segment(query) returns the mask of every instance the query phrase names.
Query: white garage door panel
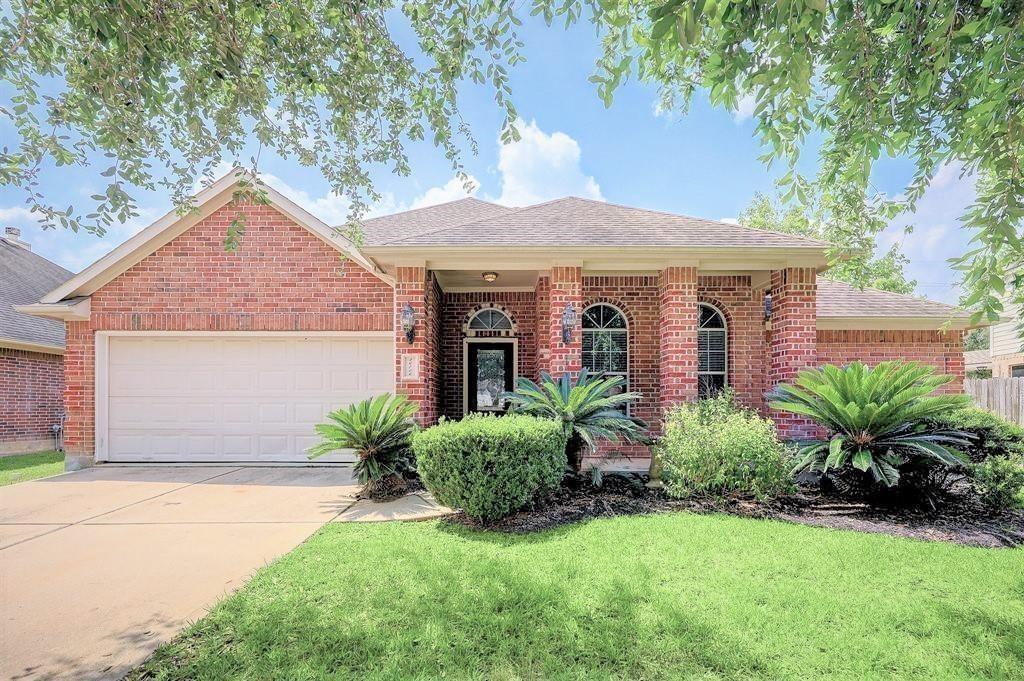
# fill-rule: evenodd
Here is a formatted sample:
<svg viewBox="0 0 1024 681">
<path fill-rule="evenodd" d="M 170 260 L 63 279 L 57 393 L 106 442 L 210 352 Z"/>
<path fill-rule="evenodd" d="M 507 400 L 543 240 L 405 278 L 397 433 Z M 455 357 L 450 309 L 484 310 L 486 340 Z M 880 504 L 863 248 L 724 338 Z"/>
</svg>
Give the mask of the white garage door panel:
<svg viewBox="0 0 1024 681">
<path fill-rule="evenodd" d="M 313 428 L 332 410 L 393 389 L 393 346 L 390 338 L 360 337 L 188 337 L 112 336 L 108 338 L 107 458 L 112 461 L 308 461 L 305 451 L 319 441 Z M 352 461 L 351 452 L 340 452 L 318 461 Z"/>
</svg>

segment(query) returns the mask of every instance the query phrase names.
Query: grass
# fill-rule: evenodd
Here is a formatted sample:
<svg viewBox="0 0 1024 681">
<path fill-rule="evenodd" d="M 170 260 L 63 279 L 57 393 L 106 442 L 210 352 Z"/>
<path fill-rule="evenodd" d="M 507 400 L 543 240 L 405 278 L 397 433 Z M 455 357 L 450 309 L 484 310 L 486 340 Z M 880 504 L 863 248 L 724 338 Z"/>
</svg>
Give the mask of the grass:
<svg viewBox="0 0 1024 681">
<path fill-rule="evenodd" d="M 1024 551 L 970 548 L 725 516 L 678 513 L 595 521 L 530 536 L 510 536 L 456 529 L 442 523 L 330 524 L 289 555 L 259 572 L 252 581 L 156 654 L 129 678 L 191 679 L 446 678 L 466 679 L 847 678 L 1024 678 Z"/>
<path fill-rule="evenodd" d="M 64 472 L 64 456 L 62 452 L 51 451 L 38 453 L 0 457 L 0 486 L 8 485 L 58 474 Z"/>
</svg>

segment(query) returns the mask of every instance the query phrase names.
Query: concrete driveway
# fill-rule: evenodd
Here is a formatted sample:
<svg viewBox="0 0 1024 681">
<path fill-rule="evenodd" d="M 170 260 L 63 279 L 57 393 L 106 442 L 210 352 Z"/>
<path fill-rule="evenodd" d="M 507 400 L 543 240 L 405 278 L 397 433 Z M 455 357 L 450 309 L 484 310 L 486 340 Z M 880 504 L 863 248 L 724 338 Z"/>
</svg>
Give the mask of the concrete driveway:
<svg viewBox="0 0 1024 681">
<path fill-rule="evenodd" d="M 287 552 L 352 505 L 357 488 L 347 467 L 240 467 L 102 466 L 59 476 L 0 488 L 0 678 L 119 678 L 189 622 L 201 618 L 209 607 L 245 582 L 255 570 Z"/>
</svg>

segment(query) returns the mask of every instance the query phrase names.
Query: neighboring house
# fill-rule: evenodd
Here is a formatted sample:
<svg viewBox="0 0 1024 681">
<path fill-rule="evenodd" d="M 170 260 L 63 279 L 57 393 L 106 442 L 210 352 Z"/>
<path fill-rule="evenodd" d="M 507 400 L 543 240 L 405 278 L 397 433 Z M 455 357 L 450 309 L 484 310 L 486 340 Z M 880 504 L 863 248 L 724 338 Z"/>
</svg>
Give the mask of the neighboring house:
<svg viewBox="0 0 1024 681">
<path fill-rule="evenodd" d="M 1024 377 L 1024 340 L 1018 327 L 1021 321 L 1019 307 L 1012 305 L 1007 305 L 1002 315 L 1003 321 L 990 327 L 990 347 L 992 374 L 993 378 Z"/>
<path fill-rule="evenodd" d="M 989 348 L 980 350 L 964 351 L 966 377 L 973 378 L 991 377 L 992 371 L 992 359 Z"/>
<path fill-rule="evenodd" d="M 235 180 L 227 176 L 198 194 L 197 210 L 183 218 L 172 212 L 24 311 L 67 321 L 65 442 L 70 467 L 98 461 L 305 461 L 305 450 L 317 440 L 312 428 L 328 410 L 384 391 L 402 392 L 418 402 L 421 423 L 499 408 L 495 397 L 518 377 L 589 369 L 623 375 L 643 397 L 631 410 L 657 428 L 664 408 L 729 385 L 743 403 L 767 412 L 764 395 L 773 385 L 819 363 L 902 358 L 924 361 L 957 378 L 948 390 L 960 390 L 964 374 L 963 333 L 969 318 L 950 306 L 912 297 L 852 287 L 818 278 L 827 265 L 826 243 L 729 224 L 569 197 L 515 210 L 472 198 L 367 221 L 361 249 L 272 188 L 269 205 L 246 206 L 247 229 L 238 252 L 224 252 L 224 235 L 236 209 L 229 204 Z M 775 414 L 782 435 L 798 436 L 810 427 L 796 418 Z M 644 458 L 647 450 L 634 448 L 626 452 Z"/>
<path fill-rule="evenodd" d="M 13 307 L 32 303 L 71 277 L 72 273 L 32 252 L 30 246 L 20 238 L 20 230 L 8 226 L 0 239 L 0 455 L 54 449 L 54 427 L 61 423 L 63 386 L 64 324 L 58 321 L 35 317 L 16 311 Z"/>
</svg>

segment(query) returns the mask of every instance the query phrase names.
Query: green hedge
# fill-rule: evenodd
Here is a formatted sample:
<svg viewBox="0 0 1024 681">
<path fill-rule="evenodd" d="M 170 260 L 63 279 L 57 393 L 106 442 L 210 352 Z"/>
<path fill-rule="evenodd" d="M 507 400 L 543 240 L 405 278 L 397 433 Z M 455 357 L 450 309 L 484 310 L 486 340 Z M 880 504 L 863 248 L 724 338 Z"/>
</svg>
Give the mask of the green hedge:
<svg viewBox="0 0 1024 681">
<path fill-rule="evenodd" d="M 492 522 L 522 508 L 539 495 L 549 492 L 559 485 L 566 467 L 565 441 L 560 425 L 552 420 L 520 415 L 470 415 L 460 421 L 446 421 L 418 433 L 412 440 L 418 471 L 426 488 L 444 505 L 462 509 L 469 517 Z"/>
<path fill-rule="evenodd" d="M 1007 456 L 993 456 L 981 463 L 974 465 L 972 469 L 972 484 L 981 501 L 990 508 L 1001 511 L 1019 509 L 1024 509 L 1024 456 L 1014 454 Z"/>
<path fill-rule="evenodd" d="M 679 498 L 708 495 L 721 498 L 728 496 L 751 496 L 763 500 L 791 491 L 793 487 L 791 464 L 784 445 L 779 441 L 773 422 L 735 404 L 731 393 L 725 392 L 717 397 L 691 404 L 679 404 L 667 414 L 664 433 L 655 450 L 663 466 L 662 478 L 668 494 Z"/>
<path fill-rule="evenodd" d="M 974 435 L 976 439 L 964 452 L 972 462 L 980 463 L 994 456 L 1024 456 L 1024 429 L 987 410 L 973 407 L 952 410 L 939 418 L 929 421 L 932 426 L 968 432 Z"/>
</svg>

